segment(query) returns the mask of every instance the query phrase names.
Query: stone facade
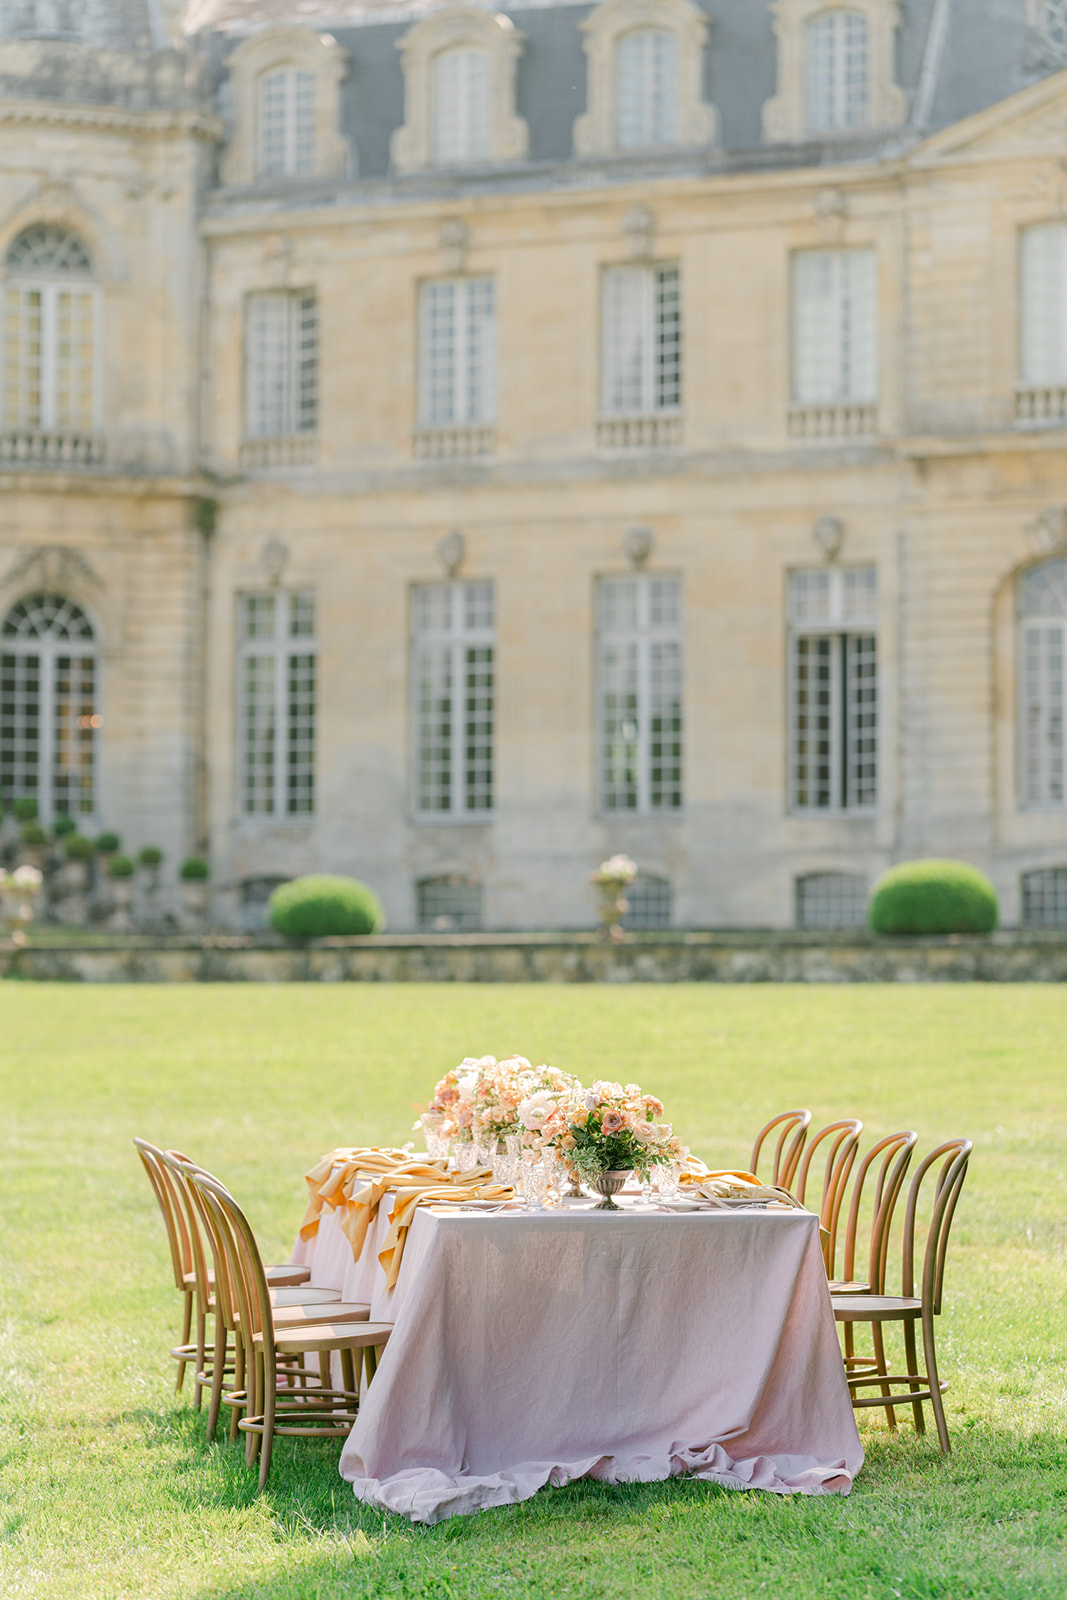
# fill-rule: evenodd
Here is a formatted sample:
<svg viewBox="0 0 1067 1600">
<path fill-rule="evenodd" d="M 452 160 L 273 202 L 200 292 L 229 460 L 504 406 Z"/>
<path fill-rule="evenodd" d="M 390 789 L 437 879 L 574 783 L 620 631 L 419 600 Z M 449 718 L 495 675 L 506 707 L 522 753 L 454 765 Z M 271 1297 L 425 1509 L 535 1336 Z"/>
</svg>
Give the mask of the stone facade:
<svg viewBox="0 0 1067 1600">
<path fill-rule="evenodd" d="M 982 4 L 863 0 L 878 51 L 870 128 L 805 133 L 796 34 L 812 8 L 738 0 L 640 0 L 633 25 L 707 39 L 703 85 L 691 85 L 676 148 L 610 149 L 613 123 L 599 100 L 596 141 L 584 136 L 586 65 L 611 69 L 591 6 L 514 7 L 492 35 L 488 157 L 434 167 L 428 106 L 404 106 L 405 62 L 429 94 L 428 25 L 418 7 L 201 2 L 175 49 L 177 6 L 131 18 L 124 41 L 11 38 L 0 42 L 0 258 L 27 227 L 53 221 L 86 240 L 101 298 L 101 458 L 88 466 L 1 462 L 0 609 L 61 584 L 95 623 L 102 676 L 94 821 L 180 856 L 210 854 L 218 925 L 241 926 L 243 885 L 317 870 L 351 872 L 374 885 L 396 930 L 417 926 L 416 883 L 437 877 L 479 886 L 484 928 L 582 928 L 593 919 L 587 871 L 616 849 L 671 886 L 677 928 L 790 926 L 800 878 L 829 873 L 868 883 L 890 862 L 919 855 L 966 856 L 993 876 L 1007 924 L 1021 920 L 1021 874 L 1067 865 L 1065 804 L 1028 805 L 1020 783 L 1018 579 L 1067 547 L 1067 407 L 1020 393 L 1020 230 L 1063 218 L 1067 78 L 1034 14 L 1003 19 Z M 873 803 L 797 809 L 790 781 L 789 574 L 866 568 L 877 571 L 878 771 Z M 682 802 L 635 815 L 605 808 L 598 775 L 597 582 L 634 575 L 682 582 Z M 413 587 L 447 580 L 495 586 L 493 809 L 418 817 L 411 645 Z M 314 809 L 249 814 L 238 618 L 243 596 L 313 595 L 316 615 Z M 805 403 L 797 388 L 790 272 L 797 254 L 876 253 L 877 392 L 855 403 Z M 607 270 L 677 268 L 681 309 L 681 401 L 620 422 L 602 410 L 602 281 Z M 419 410 L 420 289 L 433 280 L 493 280 L 497 387 L 489 421 L 431 428 Z M 249 425 L 250 296 L 313 297 L 318 328 L 315 425 L 260 437 Z M 257 61 L 286 64 L 271 30 L 301 35 L 291 59 L 315 86 L 314 141 L 303 172 L 256 175 Z M 389 167 L 390 139 L 417 124 L 403 161 Z M 455 38 L 487 38 L 488 14 Z"/>
</svg>

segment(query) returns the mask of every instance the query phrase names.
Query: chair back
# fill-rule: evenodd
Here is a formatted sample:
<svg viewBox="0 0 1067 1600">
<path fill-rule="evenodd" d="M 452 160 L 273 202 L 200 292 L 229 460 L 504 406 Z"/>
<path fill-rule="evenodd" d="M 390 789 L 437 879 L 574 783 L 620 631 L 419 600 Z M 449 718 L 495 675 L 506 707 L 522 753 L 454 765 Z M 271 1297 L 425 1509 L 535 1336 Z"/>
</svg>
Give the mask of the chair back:
<svg viewBox="0 0 1067 1600">
<path fill-rule="evenodd" d="M 189 1235 L 185 1212 L 180 1193 L 168 1168 L 163 1151 L 138 1136 L 133 1140 L 151 1185 L 164 1222 L 171 1257 L 176 1289 L 183 1292 L 188 1288 L 186 1275 L 195 1271 L 192 1245 Z"/>
<path fill-rule="evenodd" d="M 876 1142 L 862 1158 L 856 1172 L 845 1232 L 843 1274 L 845 1281 L 855 1281 L 857 1245 L 860 1231 L 860 1219 L 868 1177 L 877 1165 L 873 1193 L 870 1197 L 871 1221 L 867 1260 L 867 1279 L 872 1294 L 884 1293 L 891 1222 L 918 1137 L 914 1131 L 902 1131 L 887 1136 Z M 831 1251 L 828 1262 L 829 1275 L 833 1279 L 834 1255 Z"/>
<path fill-rule="evenodd" d="M 849 1175 L 854 1162 L 863 1125 L 859 1119 L 842 1119 L 825 1126 L 810 1141 L 805 1148 L 792 1191 L 802 1204 L 806 1202 L 810 1174 L 817 1153 L 824 1153 L 825 1161 L 818 1201 L 820 1224 L 831 1234 L 826 1250 L 829 1261 L 835 1248 L 839 1215 Z"/>
<path fill-rule="evenodd" d="M 905 1216 L 902 1262 L 902 1294 L 914 1297 L 916 1223 L 921 1186 L 927 1174 L 936 1169 L 935 1195 L 923 1256 L 920 1296 L 924 1306 L 939 1315 L 941 1307 L 948 1238 L 954 1214 L 966 1175 L 973 1144 L 969 1139 L 960 1138 L 947 1141 L 937 1147 L 922 1161 L 911 1182 Z"/>
<path fill-rule="evenodd" d="M 789 1188 L 795 1175 L 811 1120 L 811 1111 L 799 1109 L 778 1115 L 765 1125 L 756 1138 L 750 1163 L 750 1171 L 758 1176 L 758 1164 L 763 1146 L 775 1130 L 779 1130 L 774 1149 L 773 1169 L 770 1181 L 773 1185 Z"/>
<path fill-rule="evenodd" d="M 208 1253 L 212 1254 L 210 1233 L 200 1195 L 189 1185 L 188 1174 L 190 1170 L 204 1170 L 180 1151 L 169 1149 L 160 1153 L 160 1160 L 169 1175 L 172 1187 L 177 1197 L 183 1214 L 192 1270 L 200 1303 L 205 1310 L 214 1309 L 214 1287 L 208 1274 Z"/>
<path fill-rule="evenodd" d="M 224 1186 L 206 1173 L 192 1167 L 188 1173 L 189 1182 L 203 1198 L 216 1254 L 216 1289 L 219 1287 L 220 1268 L 225 1277 L 228 1294 L 232 1295 L 244 1340 L 248 1346 L 256 1334 L 262 1334 L 266 1343 L 273 1344 L 274 1332 L 271 1302 L 265 1271 L 253 1230 L 239 1204 Z"/>
</svg>

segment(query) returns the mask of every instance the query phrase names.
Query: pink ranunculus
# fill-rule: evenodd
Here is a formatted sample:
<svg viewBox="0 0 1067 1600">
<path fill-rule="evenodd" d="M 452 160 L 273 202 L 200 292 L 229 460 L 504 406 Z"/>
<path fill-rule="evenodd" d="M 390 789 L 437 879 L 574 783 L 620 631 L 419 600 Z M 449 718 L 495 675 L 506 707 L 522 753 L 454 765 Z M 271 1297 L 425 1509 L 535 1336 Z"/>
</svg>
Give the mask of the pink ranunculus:
<svg viewBox="0 0 1067 1600">
<path fill-rule="evenodd" d="M 626 1127 L 626 1118 L 620 1111 L 610 1109 L 604 1113 L 601 1123 L 601 1130 L 604 1135 L 609 1136 L 617 1133 Z"/>
</svg>

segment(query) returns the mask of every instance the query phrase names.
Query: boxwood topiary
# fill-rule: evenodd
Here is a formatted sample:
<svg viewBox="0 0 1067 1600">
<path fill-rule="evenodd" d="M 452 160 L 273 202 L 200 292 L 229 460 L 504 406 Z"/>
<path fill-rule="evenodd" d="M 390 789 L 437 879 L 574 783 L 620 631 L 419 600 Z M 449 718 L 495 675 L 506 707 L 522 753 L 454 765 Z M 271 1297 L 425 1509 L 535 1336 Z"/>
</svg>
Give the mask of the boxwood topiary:
<svg viewBox="0 0 1067 1600">
<path fill-rule="evenodd" d="M 179 870 L 179 877 L 182 881 L 191 882 L 203 882 L 209 878 L 209 867 L 207 861 L 198 857 L 194 857 L 185 859 Z"/>
<path fill-rule="evenodd" d="M 127 856 L 116 852 L 111 858 L 108 865 L 108 875 L 115 879 L 128 879 L 134 875 L 134 862 Z"/>
<path fill-rule="evenodd" d="M 45 845 L 48 841 L 47 835 L 43 827 L 35 822 L 28 822 L 21 828 L 21 839 L 23 844 L 29 847 L 39 847 Z"/>
<path fill-rule="evenodd" d="M 12 804 L 12 812 L 16 819 L 23 822 L 34 821 L 38 814 L 38 803 L 35 797 L 21 797 L 15 799 Z"/>
<path fill-rule="evenodd" d="M 873 932 L 884 934 L 917 935 L 991 932 L 998 923 L 998 904 L 995 890 L 987 877 L 977 869 L 962 861 L 929 859 L 901 864 L 888 870 L 874 886 L 868 908 L 868 923 Z"/>
<path fill-rule="evenodd" d="M 339 935 L 369 934 L 382 930 L 385 922 L 384 911 L 375 893 L 364 884 L 350 877 L 329 875 L 309 875 L 279 886 L 270 896 L 270 922 L 275 931 L 291 937 L 323 937 Z"/>
<path fill-rule="evenodd" d="M 75 832 L 67 834 L 64 841 L 64 850 L 67 859 L 71 861 L 87 861 L 93 856 L 95 849 L 93 841 Z"/>
<path fill-rule="evenodd" d="M 53 824 L 53 833 L 57 839 L 76 834 L 77 825 L 75 819 L 67 814 L 60 813 L 56 815 Z"/>
<path fill-rule="evenodd" d="M 118 833 L 107 831 L 100 834 L 96 841 L 96 847 L 99 852 L 109 854 L 119 851 L 121 843 Z"/>
<path fill-rule="evenodd" d="M 140 864 L 147 867 L 152 867 L 160 865 L 163 859 L 163 851 L 158 846 L 146 845 L 139 852 L 138 859 Z"/>
</svg>

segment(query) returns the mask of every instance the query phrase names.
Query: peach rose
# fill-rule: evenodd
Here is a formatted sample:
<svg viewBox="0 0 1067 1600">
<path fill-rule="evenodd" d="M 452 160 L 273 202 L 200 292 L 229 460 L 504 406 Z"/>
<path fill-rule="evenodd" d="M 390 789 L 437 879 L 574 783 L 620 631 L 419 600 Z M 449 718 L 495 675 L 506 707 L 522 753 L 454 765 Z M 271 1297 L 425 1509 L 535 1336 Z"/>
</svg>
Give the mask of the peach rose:
<svg viewBox="0 0 1067 1600">
<path fill-rule="evenodd" d="M 608 1110 L 602 1115 L 601 1130 L 603 1134 L 609 1136 L 617 1133 L 626 1127 L 626 1118 L 622 1113 L 616 1110 Z"/>
</svg>

